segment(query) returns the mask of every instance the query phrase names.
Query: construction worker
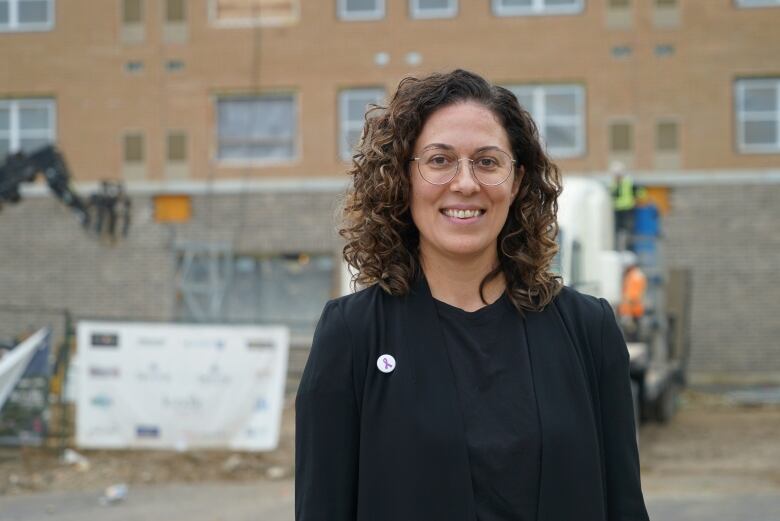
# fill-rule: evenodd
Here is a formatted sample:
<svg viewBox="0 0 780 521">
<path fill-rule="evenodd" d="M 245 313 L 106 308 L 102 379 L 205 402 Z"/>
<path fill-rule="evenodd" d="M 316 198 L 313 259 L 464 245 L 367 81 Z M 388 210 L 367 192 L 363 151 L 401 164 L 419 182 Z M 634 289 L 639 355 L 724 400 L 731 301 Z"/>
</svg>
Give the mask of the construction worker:
<svg viewBox="0 0 780 521">
<path fill-rule="evenodd" d="M 639 329 L 640 321 L 644 314 L 645 310 L 644 300 L 647 288 L 647 278 L 634 259 L 625 271 L 623 279 L 622 298 L 618 310 L 627 340 L 636 342 L 639 338 Z"/>
</svg>

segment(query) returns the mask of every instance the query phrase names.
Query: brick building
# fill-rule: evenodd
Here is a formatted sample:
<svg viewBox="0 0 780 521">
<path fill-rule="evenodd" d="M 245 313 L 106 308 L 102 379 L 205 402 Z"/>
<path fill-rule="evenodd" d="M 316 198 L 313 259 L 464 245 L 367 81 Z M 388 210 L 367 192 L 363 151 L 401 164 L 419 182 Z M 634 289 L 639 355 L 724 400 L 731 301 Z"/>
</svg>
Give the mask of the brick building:
<svg viewBox="0 0 780 521">
<path fill-rule="evenodd" d="M 0 304 L 69 309 L 77 316 L 164 320 L 195 318 L 288 322 L 301 334 L 302 344 L 325 299 L 339 292 L 338 239 L 332 229 L 351 146 L 358 137 L 365 104 L 381 100 L 405 76 L 462 66 L 512 89 L 535 117 L 549 150 L 565 174 L 604 175 L 612 161 L 621 160 L 640 181 L 670 190 L 665 243 L 670 264 L 694 268 L 692 372 L 700 377 L 780 380 L 780 330 L 776 267 L 780 264 L 780 61 L 780 0 L 110 0 L 4 0 L 0 2 L 0 155 L 54 141 L 65 153 L 79 189 L 88 193 L 99 179 L 123 180 L 134 201 L 131 235 L 112 246 L 89 239 L 64 208 L 39 187 L 28 189 L 26 200 L 0 212 Z M 164 196 L 191 207 L 188 223 L 160 223 L 160 205 L 170 203 Z M 0 312 L 0 336 L 17 326 L 18 314 Z M 198 291 L 198 284 L 220 295 L 218 306 Z"/>
</svg>

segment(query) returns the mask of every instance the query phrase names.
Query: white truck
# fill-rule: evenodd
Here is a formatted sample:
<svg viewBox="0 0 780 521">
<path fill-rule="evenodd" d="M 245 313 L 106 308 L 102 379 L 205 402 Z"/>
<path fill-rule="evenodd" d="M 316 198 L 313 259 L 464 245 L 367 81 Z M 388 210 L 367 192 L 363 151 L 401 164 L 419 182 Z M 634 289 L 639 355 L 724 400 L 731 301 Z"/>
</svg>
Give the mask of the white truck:
<svg viewBox="0 0 780 521">
<path fill-rule="evenodd" d="M 668 421 L 674 414 L 679 392 L 684 385 L 689 351 L 688 328 L 690 301 L 690 273 L 685 269 L 667 270 L 664 265 L 662 241 L 647 237 L 643 240 L 654 240 L 654 255 L 650 256 L 627 249 L 619 250 L 617 246 L 613 205 L 610 192 L 605 184 L 594 178 L 566 176 L 563 182 L 563 191 L 558 201 L 559 251 L 553 267 L 563 278 L 566 284 L 584 293 L 604 298 L 617 308 L 622 296 L 622 282 L 625 269 L 632 261 L 636 261 L 648 279 L 645 315 L 642 319 L 639 337 L 628 343 L 631 365 L 631 373 L 637 422 L 647 420 Z"/>
</svg>

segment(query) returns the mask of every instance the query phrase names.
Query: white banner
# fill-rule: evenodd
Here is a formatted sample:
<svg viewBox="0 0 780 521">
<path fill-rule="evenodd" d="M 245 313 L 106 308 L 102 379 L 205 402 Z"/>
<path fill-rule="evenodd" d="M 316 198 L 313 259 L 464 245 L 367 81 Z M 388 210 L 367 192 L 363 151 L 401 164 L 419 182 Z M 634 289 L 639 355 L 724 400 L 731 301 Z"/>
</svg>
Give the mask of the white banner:
<svg viewBox="0 0 780 521">
<path fill-rule="evenodd" d="M 289 332 L 286 327 L 224 326 L 89 321 L 78 324 L 78 377 L 76 436 L 77 445 L 86 448 L 146 448 L 186 450 L 192 448 L 221 448 L 256 451 L 274 450 L 278 443 L 288 358 Z"/>
<path fill-rule="evenodd" d="M 16 346 L 0 360 L 0 410 L 23 373 L 39 348 L 45 345 L 41 342 L 46 339 L 48 328 L 43 328 Z"/>
</svg>

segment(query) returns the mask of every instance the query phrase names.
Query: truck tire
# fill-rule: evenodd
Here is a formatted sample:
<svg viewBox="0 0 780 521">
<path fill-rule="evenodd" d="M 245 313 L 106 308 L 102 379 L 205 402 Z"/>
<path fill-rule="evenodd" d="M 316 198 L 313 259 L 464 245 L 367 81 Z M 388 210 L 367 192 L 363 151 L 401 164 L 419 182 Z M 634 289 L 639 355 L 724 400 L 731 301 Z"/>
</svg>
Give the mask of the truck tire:
<svg viewBox="0 0 780 521">
<path fill-rule="evenodd" d="M 658 397 L 652 405 L 653 415 L 654 419 L 660 423 L 668 423 L 676 413 L 678 405 L 678 401 L 680 390 L 680 385 L 674 382 L 668 385 Z"/>
</svg>

